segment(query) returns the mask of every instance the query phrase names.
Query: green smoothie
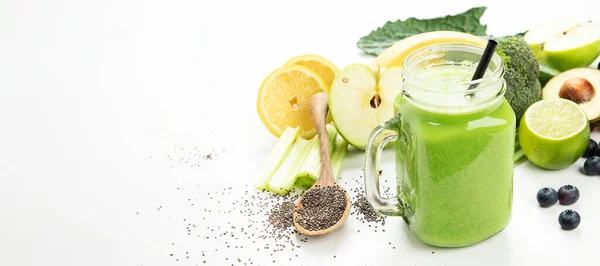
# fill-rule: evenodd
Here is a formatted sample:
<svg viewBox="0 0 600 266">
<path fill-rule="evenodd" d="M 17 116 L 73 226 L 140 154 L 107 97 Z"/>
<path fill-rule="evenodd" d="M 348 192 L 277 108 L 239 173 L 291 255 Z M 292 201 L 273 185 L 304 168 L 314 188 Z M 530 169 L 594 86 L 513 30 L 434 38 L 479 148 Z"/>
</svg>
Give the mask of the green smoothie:
<svg viewBox="0 0 600 266">
<path fill-rule="evenodd" d="M 402 113 L 402 121 L 398 126 L 399 132 L 403 132 L 395 145 L 398 180 L 398 197 L 405 205 L 403 215 L 413 233 L 424 242 L 436 246 L 455 247 L 471 245 L 481 241 L 497 233 L 507 226 L 511 217 L 515 116 L 510 106 L 503 97 L 485 104 L 476 106 L 469 106 L 470 99 L 463 93 L 460 97 L 448 96 L 438 99 L 428 99 L 432 106 L 423 106 L 406 99 L 402 94 L 397 97 L 395 104 L 396 112 Z M 473 72 L 470 68 L 454 67 L 448 68 L 443 67 L 424 71 L 421 78 L 431 81 L 458 81 L 469 80 Z M 446 101 L 464 101 L 457 104 L 458 108 L 439 108 L 432 104 Z M 453 92 L 454 88 L 441 85 L 429 87 L 425 89 Z"/>
</svg>

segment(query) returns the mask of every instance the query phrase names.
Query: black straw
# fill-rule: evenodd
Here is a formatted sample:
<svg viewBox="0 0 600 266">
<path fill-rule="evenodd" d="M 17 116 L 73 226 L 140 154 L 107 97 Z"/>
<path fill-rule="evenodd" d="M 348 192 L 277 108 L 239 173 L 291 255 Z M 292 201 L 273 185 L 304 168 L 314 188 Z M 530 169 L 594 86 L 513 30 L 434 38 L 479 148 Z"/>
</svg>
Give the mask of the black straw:
<svg viewBox="0 0 600 266">
<path fill-rule="evenodd" d="M 479 79 L 483 77 L 485 73 L 494 54 L 496 48 L 498 44 L 497 42 L 493 40 L 489 40 L 483 53 L 479 63 L 472 78 L 472 81 Z M 468 90 L 474 89 L 477 85 L 478 84 L 473 84 L 469 86 Z"/>
</svg>

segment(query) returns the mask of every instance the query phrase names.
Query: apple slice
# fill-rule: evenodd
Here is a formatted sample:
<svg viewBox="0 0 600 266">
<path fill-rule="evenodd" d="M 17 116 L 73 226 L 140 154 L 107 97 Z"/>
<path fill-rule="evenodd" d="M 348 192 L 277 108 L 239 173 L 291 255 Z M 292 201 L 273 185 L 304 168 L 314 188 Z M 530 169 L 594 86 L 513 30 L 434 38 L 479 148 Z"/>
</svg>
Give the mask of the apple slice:
<svg viewBox="0 0 600 266">
<path fill-rule="evenodd" d="M 587 21 L 582 21 L 571 19 L 565 19 L 550 22 L 536 26 L 531 29 L 525 34 L 524 39 L 530 46 L 538 59 L 545 64 L 558 70 L 563 71 L 574 68 L 588 66 L 600 55 L 600 24 Z"/>
<path fill-rule="evenodd" d="M 329 96 L 329 109 L 334 123 L 338 132 L 348 143 L 356 148 L 363 150 L 366 148 L 368 137 L 372 130 L 377 126 L 392 118 L 394 114 L 394 110 L 393 103 L 397 95 L 401 92 L 402 74 L 402 69 L 399 67 L 393 67 L 386 69 L 380 76 L 380 71 L 375 71 L 366 65 L 356 63 L 348 66 L 338 73 L 331 86 Z"/>
<path fill-rule="evenodd" d="M 540 59 L 544 57 L 544 52 L 543 50 L 545 43 L 554 39 L 564 36 L 564 32 L 565 32 L 576 27 L 580 24 L 580 20 L 568 19 L 562 19 L 564 20 L 559 20 L 548 22 L 534 26 L 533 28 L 526 32 L 523 38 L 529 44 L 533 51 L 536 57 Z"/>
</svg>

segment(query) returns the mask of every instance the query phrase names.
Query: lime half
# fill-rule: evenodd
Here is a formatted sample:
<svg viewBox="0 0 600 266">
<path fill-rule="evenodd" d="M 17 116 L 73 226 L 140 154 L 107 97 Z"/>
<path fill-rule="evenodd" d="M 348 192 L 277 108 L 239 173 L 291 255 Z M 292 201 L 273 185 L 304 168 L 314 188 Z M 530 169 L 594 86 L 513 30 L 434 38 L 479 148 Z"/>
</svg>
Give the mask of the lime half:
<svg viewBox="0 0 600 266">
<path fill-rule="evenodd" d="M 574 163 L 585 152 L 590 137 L 589 122 L 584 110 L 579 107 L 576 103 L 569 100 L 561 99 L 549 99 L 536 102 L 527 109 L 521 121 L 519 129 L 519 137 L 521 146 L 524 153 L 531 162 L 540 167 L 547 169 L 563 169 Z"/>
</svg>

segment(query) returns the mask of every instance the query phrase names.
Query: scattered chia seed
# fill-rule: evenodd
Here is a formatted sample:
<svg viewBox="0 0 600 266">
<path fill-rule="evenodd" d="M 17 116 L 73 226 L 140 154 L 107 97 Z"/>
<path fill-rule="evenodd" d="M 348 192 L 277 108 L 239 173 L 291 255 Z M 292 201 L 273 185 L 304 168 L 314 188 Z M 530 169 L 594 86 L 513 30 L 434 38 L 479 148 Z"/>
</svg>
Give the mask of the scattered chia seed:
<svg viewBox="0 0 600 266">
<path fill-rule="evenodd" d="M 301 200 L 302 201 L 303 209 L 298 210 L 298 215 L 296 219 L 299 224 L 306 229 L 312 231 L 324 230 L 336 224 L 341 219 L 346 207 L 346 199 L 345 192 L 337 186 L 328 186 L 326 187 L 316 187 L 305 192 Z"/>
<path fill-rule="evenodd" d="M 193 261 L 207 265 L 228 265 L 235 261 L 237 265 L 266 265 L 279 255 L 286 255 L 276 260 L 275 265 L 287 260 L 298 259 L 297 251 L 313 239 L 302 235 L 294 228 L 292 216 L 300 193 L 295 190 L 286 195 L 275 194 L 267 191 L 258 191 L 248 186 L 215 188 L 206 192 L 206 187 L 198 185 L 174 186 L 176 190 L 168 189 L 179 194 L 175 202 L 162 202 L 148 207 L 160 210 L 158 214 L 171 223 L 178 224 L 179 237 L 187 237 L 199 240 L 203 245 L 201 249 L 196 251 L 178 240 L 170 239 L 165 243 L 170 249 L 164 252 L 174 262 Z M 306 192 L 302 201 L 304 209 L 299 211 L 298 222 L 308 230 L 321 230 L 333 226 L 342 216 L 346 206 L 346 198 L 342 190 L 328 187 Z M 385 217 L 375 212 L 366 200 L 362 186 L 362 177 L 345 179 L 342 183 L 352 197 L 352 215 L 363 224 L 357 224 L 357 232 L 351 231 L 359 237 L 364 228 L 371 227 L 376 233 L 384 231 Z M 164 160 L 168 163 L 177 163 L 193 167 L 198 167 L 209 151 L 198 147 L 177 149 Z M 240 249 L 249 249 L 253 257 L 225 258 Z M 178 205 L 185 206 L 186 211 L 177 213 Z M 384 185 L 383 196 L 391 190 Z M 390 247 L 395 248 L 396 243 L 390 243 Z M 210 153 L 212 160 L 217 153 Z M 144 211 L 134 211 L 139 215 Z M 337 257 L 334 253 L 327 256 Z"/>
<path fill-rule="evenodd" d="M 209 149 L 203 145 L 200 145 L 199 140 L 193 140 L 188 143 L 178 145 L 179 147 L 176 146 L 162 158 L 162 163 L 168 163 L 170 168 L 178 165 L 172 164 L 175 163 L 187 166 L 191 168 L 195 168 L 199 167 L 203 165 L 203 161 L 207 161 L 212 160 L 220 154 L 225 153 L 224 149 Z M 155 160 L 161 160 L 161 159 L 151 156 L 148 158 Z"/>
<path fill-rule="evenodd" d="M 212 152 L 207 154 L 202 157 L 203 159 L 208 160 L 212 160 L 214 152 L 214 151 Z"/>
</svg>

